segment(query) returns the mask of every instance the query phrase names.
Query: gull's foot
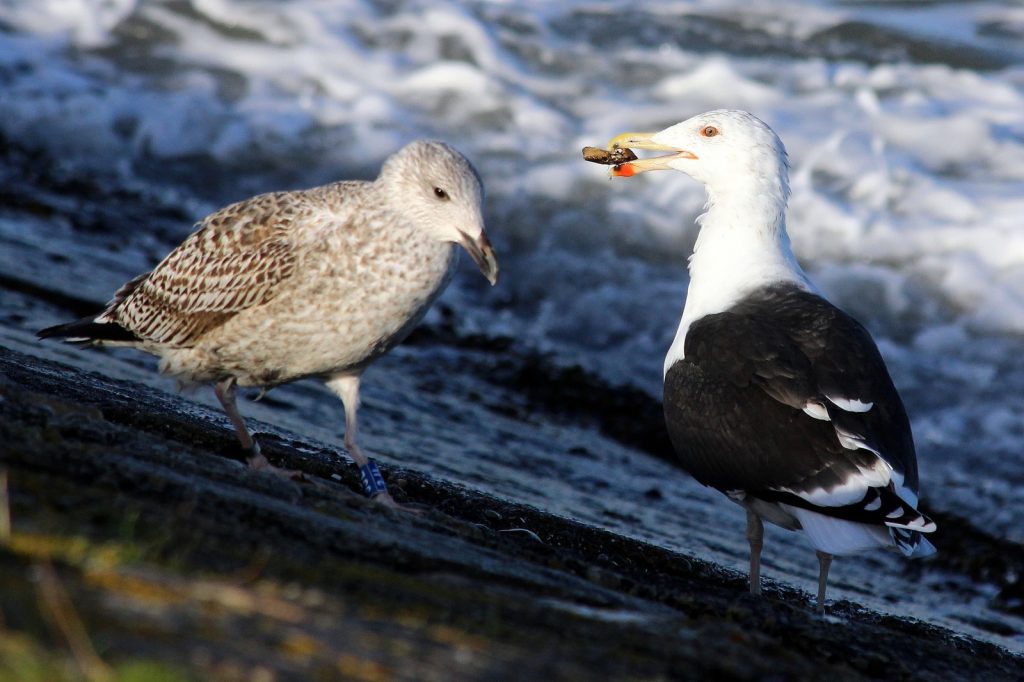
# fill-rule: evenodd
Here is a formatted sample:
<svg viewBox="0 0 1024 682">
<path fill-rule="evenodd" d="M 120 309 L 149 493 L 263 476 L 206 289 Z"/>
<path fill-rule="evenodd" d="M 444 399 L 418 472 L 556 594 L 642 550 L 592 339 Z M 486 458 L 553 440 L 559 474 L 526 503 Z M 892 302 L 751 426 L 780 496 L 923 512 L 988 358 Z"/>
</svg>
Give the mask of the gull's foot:
<svg viewBox="0 0 1024 682">
<path fill-rule="evenodd" d="M 248 467 L 252 470 L 271 474 L 284 479 L 299 482 L 309 482 L 310 480 L 303 471 L 281 468 L 274 465 L 262 454 L 259 444 L 254 440 L 252 447 L 244 450 Z"/>
<path fill-rule="evenodd" d="M 372 497 L 372 501 L 383 506 L 416 516 L 422 516 L 427 510 L 426 506 L 414 504 L 412 505 L 406 504 L 402 504 L 395 501 L 389 492 L 385 491 Z"/>
<path fill-rule="evenodd" d="M 415 515 L 422 515 L 427 509 L 418 505 L 407 505 L 396 502 L 391 495 L 376 464 L 372 459 L 368 459 L 366 464 L 359 466 L 360 480 L 364 493 L 374 501 L 385 506 Z"/>
</svg>

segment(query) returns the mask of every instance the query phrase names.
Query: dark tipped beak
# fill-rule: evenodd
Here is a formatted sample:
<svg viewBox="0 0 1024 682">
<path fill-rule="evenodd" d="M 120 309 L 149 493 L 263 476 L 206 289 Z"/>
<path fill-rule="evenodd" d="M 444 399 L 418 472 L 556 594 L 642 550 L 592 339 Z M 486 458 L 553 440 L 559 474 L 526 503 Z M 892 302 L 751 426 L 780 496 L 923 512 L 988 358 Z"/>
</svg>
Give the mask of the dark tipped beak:
<svg viewBox="0 0 1024 682">
<path fill-rule="evenodd" d="M 498 282 L 499 266 L 490 242 L 485 232 L 481 232 L 476 240 L 464 234 L 460 243 L 465 249 L 492 286 Z"/>
</svg>

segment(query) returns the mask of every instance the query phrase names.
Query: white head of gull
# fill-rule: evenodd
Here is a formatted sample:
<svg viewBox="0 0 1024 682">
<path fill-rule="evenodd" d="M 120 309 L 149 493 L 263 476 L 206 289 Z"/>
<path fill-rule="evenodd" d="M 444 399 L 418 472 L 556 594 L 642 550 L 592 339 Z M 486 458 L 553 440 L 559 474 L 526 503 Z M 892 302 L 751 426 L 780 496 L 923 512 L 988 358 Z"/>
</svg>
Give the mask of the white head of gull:
<svg viewBox="0 0 1024 682">
<path fill-rule="evenodd" d="M 203 219 L 198 229 L 152 270 L 125 283 L 100 315 L 41 330 L 40 337 L 60 337 L 77 344 L 130 346 L 160 357 L 160 369 L 185 384 L 212 383 L 252 467 L 283 473 L 265 460 L 236 407 L 235 386 L 268 388 L 307 377 L 321 378 L 343 400 L 346 417 L 345 444 L 360 470 L 364 491 L 379 501 L 394 504 L 376 465 L 356 444 L 359 379 L 367 366 L 407 336 L 452 278 L 459 244 L 466 250 L 492 285 L 497 281 L 498 265 L 485 230 L 482 214 L 483 187 L 479 175 L 465 157 L 445 143 L 420 141 L 409 144 L 386 160 L 376 181 L 342 181 L 306 190 L 263 194 L 228 206 Z"/>
<path fill-rule="evenodd" d="M 716 109 L 654 133 L 625 133 L 614 138 L 608 147 L 663 151 L 667 154 L 616 165 L 612 175 L 628 177 L 651 170 L 678 170 L 703 183 L 707 192 L 706 212 L 698 219 L 700 230 L 689 265 L 690 279 L 683 315 L 664 365 L 664 409 L 678 464 L 702 483 L 716 488 L 747 509 L 751 593 L 760 593 L 760 558 L 764 519 L 787 529 L 804 531 L 819 556 L 818 610 L 823 613 L 828 570 L 833 556 L 887 546 L 913 558 L 934 553 L 934 547 L 921 534 L 935 531 L 935 524 L 917 510 L 918 473 L 909 420 L 877 347 L 863 326 L 823 298 L 796 261 L 786 229 L 785 210 L 789 194 L 787 157 L 783 144 L 771 128 L 748 112 Z"/>
</svg>

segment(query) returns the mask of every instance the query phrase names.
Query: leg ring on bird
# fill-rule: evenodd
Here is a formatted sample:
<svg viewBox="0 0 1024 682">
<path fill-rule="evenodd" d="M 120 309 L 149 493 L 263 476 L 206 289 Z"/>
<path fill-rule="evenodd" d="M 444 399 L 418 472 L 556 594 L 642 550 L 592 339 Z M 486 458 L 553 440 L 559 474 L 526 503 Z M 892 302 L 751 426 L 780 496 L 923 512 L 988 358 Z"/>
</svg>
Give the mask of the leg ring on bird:
<svg viewBox="0 0 1024 682">
<path fill-rule="evenodd" d="M 373 460 L 369 460 L 367 463 L 359 468 L 361 484 L 366 495 L 371 498 L 383 493 L 387 493 L 387 487 L 379 470 L 376 464 Z"/>
</svg>

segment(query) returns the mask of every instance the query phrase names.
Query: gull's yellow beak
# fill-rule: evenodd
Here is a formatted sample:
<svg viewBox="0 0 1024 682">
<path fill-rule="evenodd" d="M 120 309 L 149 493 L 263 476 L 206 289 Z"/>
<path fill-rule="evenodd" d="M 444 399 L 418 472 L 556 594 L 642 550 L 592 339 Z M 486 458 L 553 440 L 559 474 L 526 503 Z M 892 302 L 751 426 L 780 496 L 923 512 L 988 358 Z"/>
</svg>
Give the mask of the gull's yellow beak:
<svg viewBox="0 0 1024 682">
<path fill-rule="evenodd" d="M 636 160 L 614 166 L 611 170 L 612 176 L 629 177 L 639 173 L 655 170 L 670 170 L 669 161 L 676 159 L 688 159 L 697 160 L 697 156 L 691 152 L 666 145 L 657 143 L 652 140 L 656 133 L 629 132 L 618 135 L 608 142 L 607 149 L 624 148 L 673 152 L 671 154 Z"/>
</svg>

